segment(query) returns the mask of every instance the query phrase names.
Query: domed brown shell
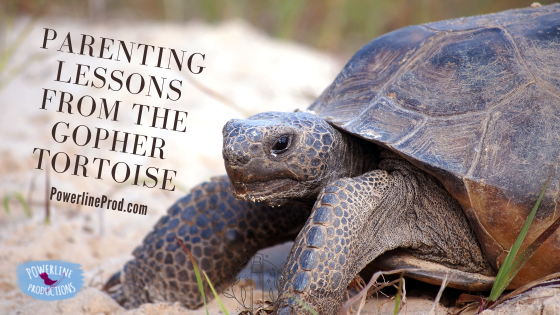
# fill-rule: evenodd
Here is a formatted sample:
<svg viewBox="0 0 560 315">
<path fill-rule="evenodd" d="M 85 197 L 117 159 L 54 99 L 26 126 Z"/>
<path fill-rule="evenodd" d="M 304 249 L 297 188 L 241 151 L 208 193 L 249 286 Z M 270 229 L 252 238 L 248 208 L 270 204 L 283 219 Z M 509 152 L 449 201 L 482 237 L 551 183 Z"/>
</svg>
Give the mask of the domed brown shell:
<svg viewBox="0 0 560 315">
<path fill-rule="evenodd" d="M 355 54 L 332 84 L 309 109 L 342 130 L 391 149 L 439 179 L 462 206 L 488 258 L 495 268 L 499 268 L 536 201 L 548 177 L 552 174 L 545 196 L 522 249 L 529 244 L 560 215 L 560 4 L 523 9 L 402 28 L 373 40 Z M 560 229 L 535 253 L 511 284 L 511 288 L 560 270 Z"/>
</svg>

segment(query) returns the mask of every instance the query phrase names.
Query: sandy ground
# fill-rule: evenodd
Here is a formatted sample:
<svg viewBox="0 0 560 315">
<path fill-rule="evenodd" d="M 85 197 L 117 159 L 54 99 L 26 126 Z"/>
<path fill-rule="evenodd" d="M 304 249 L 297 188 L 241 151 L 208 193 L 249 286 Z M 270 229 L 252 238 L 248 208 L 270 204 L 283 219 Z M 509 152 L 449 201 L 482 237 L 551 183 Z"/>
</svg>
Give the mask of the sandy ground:
<svg viewBox="0 0 560 315">
<path fill-rule="evenodd" d="M 300 45 L 271 39 L 238 20 L 213 26 L 197 23 L 181 25 L 90 22 L 55 19 L 45 19 L 37 22 L 10 62 L 9 69 L 23 68 L 0 93 L 0 196 L 18 192 L 31 201 L 32 218 L 25 217 L 19 203 L 12 199 L 10 203 L 11 215 L 0 209 L 0 314 L 206 314 L 204 310 L 186 310 L 175 304 L 147 304 L 135 310 L 124 310 L 108 296 L 99 290 L 110 275 L 119 270 L 132 257 L 131 253 L 167 208 L 183 195 L 187 189 L 210 177 L 224 173 L 221 151 L 221 128 L 227 120 L 269 110 L 291 111 L 297 108 L 305 108 L 332 81 L 343 65 L 342 61 Z M 175 179 L 178 189 L 173 192 L 138 187 L 101 180 L 49 172 L 50 184 L 63 191 L 105 194 L 148 206 L 148 215 L 142 216 L 56 202 L 51 203 L 51 224 L 45 224 L 46 171 L 34 170 L 37 164 L 37 155 L 33 155 L 33 147 L 93 157 L 98 156 L 115 161 L 123 161 L 176 170 L 178 175 Z M 81 33 L 186 50 L 206 53 L 205 70 L 201 75 L 166 71 L 128 63 L 101 60 L 39 48 L 42 42 L 43 28 L 56 29 L 61 38 L 69 32 L 78 39 Z M 54 105 L 47 110 L 40 110 L 43 88 L 70 92 L 78 96 L 88 94 L 95 98 L 106 97 L 111 102 L 118 99 L 129 106 L 134 102 L 181 110 L 189 112 L 185 133 L 146 129 L 132 124 L 130 119 L 117 123 L 55 112 Z M 178 103 L 124 93 L 115 93 L 53 81 L 56 73 L 57 60 L 65 60 L 66 64 L 85 63 L 93 67 L 102 66 L 131 73 L 156 74 L 183 79 L 183 96 Z M 52 140 L 50 130 L 57 121 L 69 121 L 73 127 L 79 124 L 163 137 L 167 148 L 165 160 L 141 158 L 109 151 L 77 146 L 70 141 L 60 145 Z M 85 286 L 73 299 L 43 303 L 24 294 L 17 288 L 15 268 L 19 262 L 58 259 L 81 264 L 85 277 Z M 517 313 L 540 311 L 544 314 L 559 314 L 558 289 L 546 288 L 526 302 L 513 301 Z M 426 292 L 411 293 L 401 314 L 428 314 L 437 289 Z M 362 314 L 392 314 L 394 303 L 391 296 L 369 301 Z M 26 23 L 27 19 L 20 19 L 8 34 L 7 42 L 13 42 Z M 236 315 L 240 306 L 232 299 L 223 298 L 228 311 Z M 279 262 L 285 258 L 289 245 L 273 250 Z M 216 302 L 209 303 L 210 314 L 221 314 Z M 483 314 L 509 314 L 507 308 Z M 440 304 L 436 310 L 440 314 L 451 310 Z M 132 115 L 130 108 L 122 108 L 128 117 Z"/>
<path fill-rule="evenodd" d="M 164 212 L 191 187 L 211 177 L 225 173 L 221 156 L 222 126 L 231 118 L 241 118 L 267 110 L 290 111 L 308 106 L 336 76 L 343 64 L 329 56 L 300 45 L 272 40 L 241 21 L 233 21 L 214 26 L 197 23 L 183 25 L 79 22 L 70 20 L 48 19 L 38 21 L 29 35 L 15 53 L 7 72 L 25 64 L 24 69 L 0 93 L 0 197 L 16 191 L 31 198 L 32 219 L 25 217 L 19 203 L 12 199 L 10 203 L 11 215 L 0 210 L 0 314 L 93 314 L 98 313 L 117 314 L 124 311 L 98 289 L 104 281 L 132 257 L 131 253 Z M 68 172 L 61 174 L 49 171 L 50 184 L 62 191 L 108 194 L 119 199 L 148 206 L 148 215 L 142 216 L 56 202 L 51 202 L 51 224 L 44 224 L 46 171 L 36 170 L 37 156 L 32 154 L 34 148 L 50 149 L 52 153 L 62 151 L 70 156 L 74 154 L 120 161 L 176 170 L 178 175 L 174 180 L 178 188 L 173 192 L 119 184 L 113 181 L 73 176 Z M 48 50 L 41 49 L 44 28 L 55 29 L 61 39 L 70 31 L 77 47 L 80 34 L 106 37 L 206 54 L 203 73 L 196 76 L 184 71 L 161 70 L 124 62 L 109 61 L 56 51 L 60 45 Z M 136 73 L 183 79 L 182 96 L 178 102 L 165 101 L 155 98 L 55 82 L 58 60 L 66 61 L 65 65 L 84 64 L 121 70 L 127 74 Z M 74 299 L 56 302 L 40 302 L 21 293 L 17 287 L 15 268 L 20 261 L 60 259 L 81 264 L 85 275 L 85 289 Z M 72 128 L 81 124 L 90 126 L 160 137 L 166 140 L 165 160 L 137 157 L 129 154 L 93 149 L 91 145 L 80 147 L 69 141 L 63 144 L 55 143 L 50 134 L 52 126 L 59 121 L 69 122 Z M 40 109 L 44 88 L 73 93 L 76 98 L 86 94 L 98 99 L 104 96 L 111 105 L 115 99 L 122 100 L 121 121 L 116 122 L 55 112 L 55 104 L 47 110 Z M 133 125 L 135 114 L 129 107 L 132 102 L 187 111 L 186 132 L 180 133 Z M 154 314 L 196 314 L 205 312 L 187 312 L 178 306 L 148 305 L 131 313 Z M 12 43 L 28 21 L 22 18 L 8 34 L 7 42 Z M 234 312 L 237 303 L 224 299 Z M 207 92 L 196 85 L 212 89 Z M 69 77 L 76 70 L 68 70 Z"/>
</svg>

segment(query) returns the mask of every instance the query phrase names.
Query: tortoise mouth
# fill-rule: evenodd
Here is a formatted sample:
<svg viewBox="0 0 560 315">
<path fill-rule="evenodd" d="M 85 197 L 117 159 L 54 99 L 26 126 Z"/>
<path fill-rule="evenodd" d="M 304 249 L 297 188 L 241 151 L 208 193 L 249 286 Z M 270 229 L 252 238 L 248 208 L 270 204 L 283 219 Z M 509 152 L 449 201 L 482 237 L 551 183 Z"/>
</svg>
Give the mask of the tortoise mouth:
<svg viewBox="0 0 560 315">
<path fill-rule="evenodd" d="M 269 200 L 278 197 L 291 190 L 298 185 L 299 182 L 290 178 L 277 178 L 279 179 L 274 179 L 262 181 L 256 181 L 247 183 L 241 182 L 232 182 L 234 189 L 234 193 L 236 198 L 258 202 Z"/>
</svg>

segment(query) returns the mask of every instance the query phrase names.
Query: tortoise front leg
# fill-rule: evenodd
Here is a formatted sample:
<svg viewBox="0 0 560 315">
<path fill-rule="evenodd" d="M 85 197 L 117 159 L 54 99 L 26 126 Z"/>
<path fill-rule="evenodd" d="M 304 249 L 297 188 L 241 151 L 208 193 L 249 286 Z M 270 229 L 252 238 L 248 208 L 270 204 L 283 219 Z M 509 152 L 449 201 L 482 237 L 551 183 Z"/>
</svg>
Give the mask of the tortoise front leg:
<svg viewBox="0 0 560 315">
<path fill-rule="evenodd" d="M 385 153 L 378 169 L 353 178 L 344 178 L 330 184 L 321 192 L 310 217 L 295 242 L 281 276 L 279 300 L 277 306 L 279 315 L 308 313 L 294 298 L 302 300 L 320 314 L 337 314 L 340 310 L 347 285 L 363 267 L 384 252 L 397 248 L 404 248 L 416 257 L 468 272 L 486 272 L 491 270 L 459 205 L 434 178 L 420 171 L 409 163 L 392 154 Z"/>
<path fill-rule="evenodd" d="M 219 293 L 231 282 L 232 276 L 229 272 L 236 269 L 244 260 L 248 259 L 260 249 L 294 239 L 297 233 L 309 215 L 310 207 L 291 205 L 273 208 L 263 203 L 256 203 L 236 200 L 232 195 L 228 178 L 223 176 L 202 184 L 192 189 L 190 193 L 173 205 L 154 227 L 153 231 L 146 236 L 142 244 L 136 248 L 133 254 L 135 258 L 126 264 L 121 276 L 123 284 L 112 296 L 121 304 L 127 308 L 134 308 L 143 303 L 163 301 L 173 302 L 178 301 L 187 308 L 193 309 L 201 306 L 203 302 L 200 295 L 193 267 L 187 255 L 174 238 L 176 235 L 193 254 L 200 268 L 206 272 Z M 114 284 L 120 280 L 114 276 L 109 281 L 107 287 Z M 205 292 L 211 292 L 206 281 L 202 281 L 205 285 Z"/>
<path fill-rule="evenodd" d="M 335 314 L 339 311 L 347 285 L 365 264 L 384 251 L 396 247 L 389 237 L 369 241 L 371 233 L 368 234 L 371 224 L 367 224 L 370 216 L 379 204 L 389 185 L 388 172 L 377 170 L 358 177 L 341 179 L 329 185 L 322 191 L 309 219 L 296 240 L 280 278 L 280 294 L 277 308 L 279 315 L 308 313 L 292 297 L 302 300 L 320 314 Z M 383 223 L 379 221 L 378 228 L 382 227 Z"/>
</svg>

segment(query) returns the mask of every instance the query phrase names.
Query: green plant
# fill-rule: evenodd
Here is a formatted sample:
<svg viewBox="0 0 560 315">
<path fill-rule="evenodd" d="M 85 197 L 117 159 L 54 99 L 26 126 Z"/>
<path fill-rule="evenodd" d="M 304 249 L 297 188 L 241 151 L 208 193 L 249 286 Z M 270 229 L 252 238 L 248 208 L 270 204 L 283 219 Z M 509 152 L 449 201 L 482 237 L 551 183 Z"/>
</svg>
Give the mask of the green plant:
<svg viewBox="0 0 560 315">
<path fill-rule="evenodd" d="M 303 301 L 297 298 L 293 297 L 292 298 L 306 309 L 314 315 L 317 315 L 317 312 L 314 310 L 307 304 Z"/>
<path fill-rule="evenodd" d="M 219 297 L 219 296 L 213 286 L 205 271 L 202 271 L 212 291 L 220 306 L 224 314 L 229 315 L 229 314 L 225 308 Z M 195 268 L 197 268 L 196 265 Z"/>
<path fill-rule="evenodd" d="M 525 223 L 518 237 L 512 246 L 504 262 L 499 271 L 490 294 L 481 310 L 486 308 L 498 299 L 505 289 L 521 268 L 532 255 L 560 226 L 560 217 L 550 226 L 515 259 L 524 240 L 528 232 L 548 185 L 550 179 L 550 175 L 541 192 L 537 201 Z M 194 257 L 185 245 L 175 236 L 174 236 L 177 241 L 189 255 L 194 268 L 200 293 L 201 293 L 207 313 L 208 313 L 201 276 Z M 398 283 L 398 290 L 395 303 L 394 315 L 398 314 L 401 298 L 403 274 L 401 273 Z M 228 314 L 218 295 L 205 272 L 202 271 L 212 291 L 224 313 Z M 318 315 L 310 306 L 298 298 L 291 297 L 297 302 L 313 314 Z M 365 288 L 365 292 L 372 285 L 372 283 Z M 5 197 L 4 203 L 6 208 L 7 201 Z"/>
<path fill-rule="evenodd" d="M 400 277 L 398 280 L 394 280 L 389 282 L 384 282 L 378 283 L 377 280 L 380 276 L 385 275 L 399 274 L 403 274 L 408 271 L 409 272 L 417 271 L 420 269 L 398 269 L 391 271 L 376 271 L 370 279 L 366 286 L 362 288 L 360 292 L 346 301 L 341 310 L 341 315 L 347 315 L 352 312 L 349 311 L 352 305 L 356 302 L 360 300 L 365 301 L 366 297 L 371 295 L 388 286 L 392 286 L 398 288 L 395 284 L 402 283 L 400 292 L 406 292 L 402 289 L 405 285 L 404 278 Z"/>
<path fill-rule="evenodd" d="M 28 206 L 27 203 L 20 192 L 13 192 L 11 193 L 6 193 L 4 196 L 3 203 L 5 210 L 9 216 L 11 213 L 9 205 L 9 201 L 11 197 L 13 197 L 21 203 L 24 212 L 27 217 L 31 217 L 32 215 Z"/>
<path fill-rule="evenodd" d="M 207 315 L 208 313 L 208 308 L 206 302 L 203 285 L 201 275 L 200 277 L 200 272 L 193 255 L 183 243 L 183 242 L 174 235 L 174 237 L 176 240 L 188 254 L 193 265 L 193 266 L 197 280 L 198 287 L 202 297 Z M 224 314 L 229 315 L 229 314 L 225 308 L 212 284 L 205 271 L 202 271 L 214 295 Z"/>
<path fill-rule="evenodd" d="M 550 175 L 544 186 L 537 201 L 525 223 L 518 237 L 512 246 L 498 273 L 490 294 L 484 305 L 484 309 L 496 301 L 503 292 L 520 269 L 531 256 L 558 227 L 560 223 L 560 219 L 557 220 L 530 245 L 515 259 L 520 248 L 527 234 L 545 192 L 551 176 Z"/>
<path fill-rule="evenodd" d="M 401 273 L 398 284 L 398 289 L 396 298 L 394 311 L 393 314 L 396 315 L 397 315 L 400 309 L 401 296 L 402 286 L 403 277 L 403 273 Z"/>
</svg>

